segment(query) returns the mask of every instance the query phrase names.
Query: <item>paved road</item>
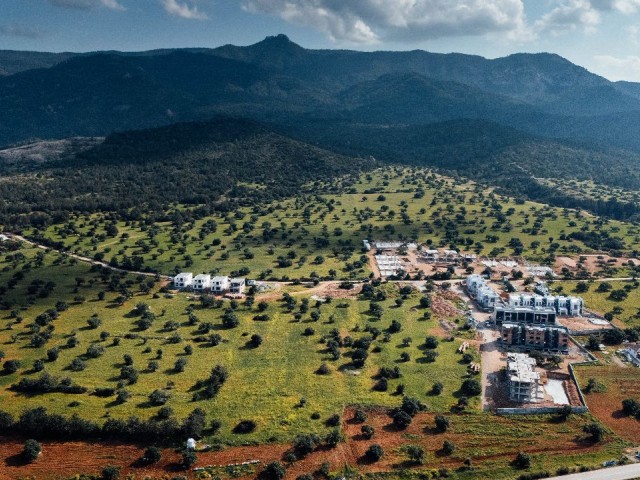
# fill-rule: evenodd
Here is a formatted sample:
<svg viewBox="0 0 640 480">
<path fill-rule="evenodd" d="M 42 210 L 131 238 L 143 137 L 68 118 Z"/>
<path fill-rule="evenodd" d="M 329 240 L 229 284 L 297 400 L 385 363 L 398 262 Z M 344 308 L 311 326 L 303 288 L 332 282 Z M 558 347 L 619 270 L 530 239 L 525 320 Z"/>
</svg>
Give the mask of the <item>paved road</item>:
<svg viewBox="0 0 640 480">
<path fill-rule="evenodd" d="M 555 477 L 551 477 L 547 480 L 632 480 L 640 477 L 640 464 L 633 464 L 629 464 L 629 465 L 605 468 L 598 470 L 567 475 Z"/>
</svg>

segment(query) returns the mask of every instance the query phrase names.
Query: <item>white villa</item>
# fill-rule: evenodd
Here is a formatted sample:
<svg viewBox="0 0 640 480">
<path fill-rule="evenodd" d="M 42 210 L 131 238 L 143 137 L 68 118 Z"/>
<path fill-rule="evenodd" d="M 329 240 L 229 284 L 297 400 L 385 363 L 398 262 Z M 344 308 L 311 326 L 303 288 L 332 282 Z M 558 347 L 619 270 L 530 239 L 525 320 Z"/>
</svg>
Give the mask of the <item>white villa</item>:
<svg viewBox="0 0 640 480">
<path fill-rule="evenodd" d="M 202 291 L 207 290 L 211 288 L 211 276 L 208 274 L 199 274 L 194 278 L 193 282 L 193 286 L 194 290 Z"/>
<path fill-rule="evenodd" d="M 198 274 L 195 278 L 191 272 L 183 272 L 174 277 L 173 283 L 175 288 L 180 289 L 187 289 L 191 288 L 195 291 L 200 292 L 211 292 L 217 294 L 229 293 L 238 294 L 244 294 L 246 287 L 246 278 L 230 278 L 226 276 L 215 276 L 213 277 L 209 274 Z"/>
<path fill-rule="evenodd" d="M 193 274 L 189 272 L 184 272 L 186 273 L 181 273 L 174 278 L 174 286 L 179 289 L 188 288 L 192 286 L 193 280 Z"/>
<path fill-rule="evenodd" d="M 243 278 L 234 278 L 229 280 L 229 289 L 230 293 L 239 294 L 243 294 L 245 290 L 246 286 L 246 280 Z"/>
<path fill-rule="evenodd" d="M 211 290 L 215 293 L 223 293 L 229 289 L 229 277 L 225 276 L 214 276 L 211 281 Z"/>
</svg>

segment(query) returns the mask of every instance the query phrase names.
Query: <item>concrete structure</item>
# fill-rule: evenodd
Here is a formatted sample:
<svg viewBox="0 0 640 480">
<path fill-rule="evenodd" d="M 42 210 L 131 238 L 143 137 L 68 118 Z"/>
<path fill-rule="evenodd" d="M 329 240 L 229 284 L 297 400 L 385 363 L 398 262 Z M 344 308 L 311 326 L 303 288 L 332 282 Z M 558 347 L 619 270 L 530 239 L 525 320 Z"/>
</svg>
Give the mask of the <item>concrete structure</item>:
<svg viewBox="0 0 640 480">
<path fill-rule="evenodd" d="M 183 289 L 184 288 L 191 288 L 193 281 L 193 274 L 190 272 L 183 272 L 174 277 L 173 283 L 175 288 Z"/>
<path fill-rule="evenodd" d="M 246 280 L 243 278 L 233 278 L 229 280 L 229 292 L 235 294 L 242 294 L 245 292 L 246 284 Z"/>
<path fill-rule="evenodd" d="M 211 287 L 211 276 L 208 274 L 198 274 L 193 280 L 192 286 L 194 290 L 201 291 L 209 290 Z"/>
<path fill-rule="evenodd" d="M 211 279 L 211 291 L 215 293 L 223 293 L 229 289 L 229 277 L 225 276 L 216 276 Z"/>
<path fill-rule="evenodd" d="M 422 251 L 423 259 L 428 263 L 433 263 L 456 264 L 464 261 L 471 262 L 476 260 L 477 256 L 473 254 L 466 254 L 453 250 L 444 249 L 440 251 L 436 249 L 428 249 Z"/>
<path fill-rule="evenodd" d="M 375 255 L 375 259 L 379 269 L 381 277 L 395 276 L 402 270 L 402 266 L 399 257 L 392 255 Z"/>
<path fill-rule="evenodd" d="M 525 293 L 518 293 L 516 294 L 510 294 L 508 302 L 509 306 L 516 307 L 528 307 L 536 309 L 545 308 L 553 308 L 559 316 L 582 316 L 584 305 L 583 299 L 579 297 L 569 296 L 537 295 Z"/>
<path fill-rule="evenodd" d="M 544 400 L 544 395 L 540 380 L 540 374 L 535 371 L 536 361 L 532 358 L 525 354 L 519 353 L 509 353 L 507 357 L 507 379 L 510 400 L 520 403 L 537 403 Z"/>
<path fill-rule="evenodd" d="M 540 326 L 511 323 L 503 323 L 501 329 L 501 343 L 506 346 L 522 350 L 540 350 L 549 352 L 568 353 L 570 339 L 568 329 L 562 326 Z"/>
<path fill-rule="evenodd" d="M 548 325 L 552 326 L 556 324 L 557 315 L 555 309 L 550 307 L 546 307 L 536 308 L 511 306 L 503 304 L 499 304 L 495 308 L 491 319 L 498 325 L 505 323 L 518 323 L 532 325 Z"/>
</svg>

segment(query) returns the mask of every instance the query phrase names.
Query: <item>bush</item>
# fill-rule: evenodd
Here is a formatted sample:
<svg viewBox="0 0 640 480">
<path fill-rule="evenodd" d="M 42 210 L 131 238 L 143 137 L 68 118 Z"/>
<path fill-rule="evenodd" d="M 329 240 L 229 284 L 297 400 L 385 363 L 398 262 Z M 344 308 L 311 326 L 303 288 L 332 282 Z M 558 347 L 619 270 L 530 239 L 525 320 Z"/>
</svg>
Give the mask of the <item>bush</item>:
<svg viewBox="0 0 640 480">
<path fill-rule="evenodd" d="M 468 396 L 476 396 L 481 394 L 482 390 L 481 384 L 478 380 L 472 379 L 468 379 L 463 382 L 461 389 L 462 393 Z"/>
<path fill-rule="evenodd" d="M 325 444 L 331 448 L 332 448 L 336 447 L 340 442 L 342 440 L 342 436 L 339 429 L 336 428 L 329 432 L 325 438 Z"/>
<path fill-rule="evenodd" d="M 180 358 L 176 360 L 174 367 L 174 372 L 179 373 L 184 372 L 184 370 L 188 362 L 184 357 L 180 357 Z"/>
<path fill-rule="evenodd" d="M 633 399 L 626 399 L 622 401 L 622 409 L 625 415 L 632 416 L 638 415 L 640 412 L 640 404 L 637 400 Z"/>
<path fill-rule="evenodd" d="M 436 415 L 435 419 L 435 423 L 436 429 L 439 432 L 446 432 L 450 424 L 449 420 L 448 418 L 443 416 L 444 415 Z"/>
<path fill-rule="evenodd" d="M 362 425 L 361 430 L 361 432 L 365 439 L 370 439 L 374 436 L 375 432 L 375 428 L 369 425 Z"/>
<path fill-rule="evenodd" d="M 452 441 L 448 440 L 444 440 L 442 450 L 444 454 L 449 455 L 453 454 L 456 449 L 455 445 Z"/>
<path fill-rule="evenodd" d="M 141 459 L 143 463 L 148 465 L 158 463 L 161 459 L 161 450 L 155 446 L 151 446 L 146 449 Z"/>
<path fill-rule="evenodd" d="M 425 457 L 425 452 L 423 448 L 417 445 L 410 445 L 406 447 L 408 457 L 413 463 L 420 464 L 424 463 Z"/>
<path fill-rule="evenodd" d="M 439 343 L 438 339 L 434 336 L 427 336 L 425 340 L 425 342 L 424 346 L 429 349 L 433 349 L 437 348 Z"/>
<path fill-rule="evenodd" d="M 367 450 L 365 454 L 365 457 L 369 460 L 375 462 L 381 459 L 384 454 L 384 451 L 381 446 L 377 444 L 372 444 Z"/>
<path fill-rule="evenodd" d="M 234 427 L 233 432 L 236 433 L 243 434 L 247 434 L 253 432 L 256 428 L 257 426 L 254 420 L 242 420 Z"/>
<path fill-rule="evenodd" d="M 325 422 L 327 426 L 336 427 L 340 425 L 341 417 L 337 414 L 333 414 Z"/>
<path fill-rule="evenodd" d="M 519 452 L 516 457 L 513 463 L 516 468 L 522 469 L 526 469 L 530 468 L 531 464 L 531 459 L 529 455 L 529 454 L 523 452 Z"/>
<path fill-rule="evenodd" d="M 182 454 L 182 466 L 184 469 L 188 469 L 194 466 L 197 461 L 197 456 L 195 452 L 191 450 L 185 450 Z"/>
<path fill-rule="evenodd" d="M 160 406 L 166 404 L 170 397 L 170 393 L 165 390 L 155 389 L 149 396 L 149 400 L 152 405 L 156 406 Z"/>
<path fill-rule="evenodd" d="M 22 454 L 23 459 L 28 463 L 32 463 L 37 459 L 41 452 L 41 445 L 35 439 L 29 439 L 25 441 L 23 449 Z"/>
<path fill-rule="evenodd" d="M 412 422 L 412 418 L 409 414 L 404 411 L 400 409 L 396 411 L 393 415 L 393 422 L 395 426 L 401 429 L 406 429 Z"/>
<path fill-rule="evenodd" d="M 268 464 L 265 468 L 262 473 L 262 477 L 266 480 L 282 480 L 286 473 L 286 469 L 282 463 L 277 461 L 275 461 Z"/>
<path fill-rule="evenodd" d="M 21 362 L 17 360 L 6 360 L 3 365 L 3 369 L 6 374 L 11 374 L 16 373 L 21 366 Z"/>
<path fill-rule="evenodd" d="M 316 371 L 317 374 L 322 375 L 326 375 L 330 374 L 331 371 L 329 366 L 325 363 L 324 363 L 320 365 L 320 366 Z"/>
<path fill-rule="evenodd" d="M 590 439 L 594 442 L 598 442 L 602 440 L 605 432 L 604 428 L 599 424 L 594 422 L 583 427 L 584 432 L 590 435 Z"/>
<path fill-rule="evenodd" d="M 362 423 L 366 421 L 368 417 L 367 413 L 361 409 L 357 409 L 354 413 L 354 417 L 353 418 L 355 423 Z"/>
<path fill-rule="evenodd" d="M 313 452 L 320 444 L 320 439 L 317 435 L 313 434 L 305 434 L 303 435 L 298 435 L 295 439 L 293 443 L 293 448 L 295 452 L 299 457 L 303 457 Z"/>
<path fill-rule="evenodd" d="M 102 476 L 101 474 L 103 480 L 117 480 L 120 476 L 120 471 L 118 467 L 110 465 L 103 468 L 102 472 Z"/>
<path fill-rule="evenodd" d="M 262 337 L 258 334 L 252 334 L 251 338 L 249 343 L 252 348 L 256 348 L 260 346 L 263 342 L 263 341 Z"/>
<path fill-rule="evenodd" d="M 434 395 L 440 395 L 442 392 L 444 388 L 444 385 L 440 382 L 435 382 L 432 387 L 431 392 Z"/>
</svg>

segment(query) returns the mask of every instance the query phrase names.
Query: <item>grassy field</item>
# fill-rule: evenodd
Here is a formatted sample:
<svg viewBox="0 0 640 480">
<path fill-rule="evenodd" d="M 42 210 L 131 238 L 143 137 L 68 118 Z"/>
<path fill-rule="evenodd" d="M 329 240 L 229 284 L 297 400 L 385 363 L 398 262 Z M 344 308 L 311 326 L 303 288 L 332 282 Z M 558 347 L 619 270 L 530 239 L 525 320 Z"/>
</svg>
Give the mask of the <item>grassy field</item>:
<svg viewBox="0 0 640 480">
<path fill-rule="evenodd" d="M 367 407 L 397 407 L 406 394 L 429 406 L 422 418 L 429 423 L 436 412 L 452 417 L 451 434 L 459 448 L 453 457 L 442 458 L 438 452 L 443 441 L 426 424 L 412 425 L 412 431 L 398 432 L 386 427 L 387 415 L 380 417 L 381 441 L 388 442 L 388 462 L 382 470 L 361 467 L 369 473 L 384 471 L 387 478 L 414 476 L 416 470 L 403 474 L 406 443 L 423 444 L 431 460 L 425 468 L 440 467 L 456 471 L 456 478 L 514 478 L 519 474 L 509 462 L 522 449 L 532 453 L 532 471 L 590 467 L 619 455 L 625 445 L 614 425 L 595 415 L 612 429 L 598 446 L 585 442 L 582 427 L 591 416 L 572 416 L 567 423 L 557 423 L 548 417 L 494 417 L 479 411 L 479 397 L 472 396 L 465 414 L 450 413 L 462 395 L 461 384 L 471 376 L 457 349 L 463 340 L 474 340 L 474 333 L 459 328 L 446 333 L 437 312 L 419 305 L 424 294 L 392 283 L 375 287 L 379 302 L 351 293 L 325 303 L 308 284 L 281 286 L 248 303 L 225 300 L 208 305 L 192 294 L 170 292 L 159 278 L 118 272 L 81 262 L 62 254 L 23 245 L 15 250 L 10 243 L 0 244 L 0 347 L 5 361 L 20 360 L 18 371 L 0 373 L 0 409 L 17 416 L 25 409 L 43 405 L 52 413 L 80 416 L 100 424 L 109 418 L 156 418 L 161 407 L 150 403 L 149 395 L 158 389 L 167 393 L 171 415 L 181 420 L 198 406 L 206 411 L 207 421 L 220 420 L 222 428 L 205 439 L 229 445 L 284 445 L 299 433 L 328 433 L 327 419 L 359 405 Z M 471 183 L 444 178 L 425 170 L 388 168 L 363 176 L 353 189 L 342 194 L 338 184 L 317 186 L 320 194 L 228 214 L 178 207 L 155 219 L 136 211 L 128 222 L 112 222 L 109 214 L 72 218 L 61 224 L 24 233 L 62 243 L 73 252 L 127 267 L 171 273 L 182 270 L 243 274 L 250 278 L 368 278 L 370 271 L 360 246 L 363 239 L 410 239 L 438 246 L 452 246 L 490 256 L 521 255 L 533 261 L 551 261 L 554 254 L 571 255 L 591 250 L 583 242 L 569 238 L 571 232 L 591 231 L 603 236 L 624 238 L 626 253 L 638 247 L 637 226 L 603 221 L 588 215 L 500 197 Z M 613 289 L 629 287 L 625 300 L 611 300 L 609 292 L 596 292 L 598 282 L 591 282 L 583 295 L 589 308 L 603 313 L 622 307 L 616 316 L 634 325 L 638 292 L 634 283 L 614 282 Z M 46 373 L 88 389 L 86 393 L 22 394 L 10 387 L 22 379 L 35 379 Z M 230 374 L 215 398 L 194 400 L 195 382 L 206 379 L 215 365 L 223 365 Z M 379 369 L 397 367 L 401 377 L 390 379 L 385 391 L 375 389 Z M 253 420 L 258 427 L 250 434 L 233 433 L 241 420 Z M 354 364 L 352 355 L 364 342 L 368 357 L 362 367 Z M 439 339 L 434 362 L 424 341 L 433 334 Z M 127 363 L 138 373 L 135 383 L 122 378 L 121 370 Z M 347 456 L 356 454 L 362 444 L 356 439 L 342 447 Z M 567 294 L 578 288 L 575 281 L 555 282 Z M 51 348 L 59 348 L 57 360 L 40 362 Z M 148 310 L 153 321 L 142 329 L 140 311 Z M 340 340 L 335 357 L 328 348 L 331 338 Z M 128 392 L 126 402 L 116 402 L 116 391 Z M 230 316 L 239 320 L 234 328 L 223 325 Z M 445 302 L 445 294 L 437 288 L 430 294 Z M 104 388 L 114 389 L 106 397 L 94 394 Z M 433 395 L 432 386 L 441 382 L 442 393 Z M 55 318 L 42 321 L 43 312 L 53 312 Z M 253 334 L 261 338 L 260 346 L 250 344 Z M 473 469 L 462 467 L 466 458 L 472 458 Z M 458 314 L 446 319 L 462 325 Z M 347 423 L 344 433 L 357 435 Z M 294 298 L 288 307 L 284 293 Z M 317 372 L 326 363 L 326 374 Z"/>
<path fill-rule="evenodd" d="M 300 321 L 279 302 L 270 303 L 262 314 L 270 315 L 270 321 L 256 321 L 257 307 L 237 306 L 236 311 L 240 324 L 235 328 L 223 329 L 221 319 L 229 302 L 222 308 L 204 308 L 187 294 L 169 295 L 137 292 L 121 306 L 113 302 L 120 292 L 108 292 L 103 300 L 97 300 L 98 285 L 89 286 L 91 279 L 84 265 L 64 265 L 62 277 L 53 266 L 58 254 L 48 253 L 42 267 L 35 268 L 6 296 L 17 295 L 34 278 L 48 279 L 53 273 L 58 284 L 53 296 L 18 312 L 23 319 L 19 324 L 8 315 L 4 318 L 0 338 L 6 359 L 19 359 L 23 366 L 16 374 L 0 376 L 0 400 L 5 410 L 15 414 L 26 408 L 44 405 L 51 411 L 68 415 L 76 412 L 99 423 L 108 417 L 125 418 L 131 415 L 147 418 L 157 414 L 158 408 L 149 406 L 148 395 L 156 389 L 166 389 L 171 395 L 167 405 L 181 418 L 197 406 L 203 407 L 211 417 L 222 420 L 221 438 L 229 442 L 288 438 L 301 431 L 325 431 L 324 421 L 350 404 L 397 406 L 401 397 L 393 394 L 398 383 L 404 384 L 406 394 L 418 397 L 436 411 L 447 411 L 456 400 L 457 392 L 468 371 L 455 352 L 461 341 L 439 342 L 437 359 L 432 363 L 426 362 L 422 345 L 427 334 L 439 332 L 437 318 L 423 319 L 424 310 L 417 308 L 420 294 L 412 292 L 399 307 L 395 301 L 400 298 L 397 286 L 387 287 L 387 300 L 380 303 L 384 310 L 380 320 L 368 315 L 369 300 L 338 300 L 318 306 L 312 300 Z M 112 396 L 104 398 L 89 394 L 75 395 L 56 393 L 28 396 L 11 392 L 7 387 L 24 377 L 37 378 L 41 373 L 31 371 L 32 362 L 45 356 L 46 349 L 61 347 L 58 361 L 45 363 L 45 371 L 56 377 L 68 377 L 91 392 L 100 387 L 117 387 L 124 356 L 129 353 L 139 374 L 137 383 L 123 387 L 132 395 L 126 403 L 118 405 Z M 367 326 L 378 328 L 381 334 L 372 344 L 369 357 L 363 369 L 350 368 L 349 348 L 341 348 L 342 358 L 331 361 L 321 340 L 335 329 L 341 337 L 362 338 L 370 335 L 364 331 Z M 32 347 L 29 326 L 38 314 L 55 304 L 54 300 L 68 298 L 69 308 L 51 323 L 55 326 L 51 339 L 41 348 Z M 205 379 L 217 363 L 228 368 L 230 377 L 214 400 L 192 402 L 192 389 L 197 379 Z M 372 390 L 379 367 L 400 367 L 401 379 L 390 380 L 387 393 Z M 145 302 L 157 317 L 149 330 L 139 331 L 132 311 L 139 302 Z M 224 341 L 216 346 L 194 341 L 200 336 L 198 325 L 211 324 L 211 333 L 219 333 Z M 237 436 L 230 431 L 240 420 L 250 418 L 258 423 L 255 434 Z M 83 275 L 88 286 L 80 288 L 87 301 L 72 303 L 77 275 Z M 104 347 L 104 353 L 98 358 L 86 358 L 86 349 L 93 345 Z M 80 371 L 69 370 L 72 360 L 85 357 L 86 369 Z M 427 394 L 436 380 L 444 384 L 443 394 L 435 396 Z M 402 330 L 384 337 L 392 319 L 400 322 Z M 252 334 L 259 334 L 264 342 L 257 349 L 247 345 Z M 175 373 L 174 367 L 178 358 L 188 361 L 182 373 Z M 87 321 L 96 314 L 102 322 L 98 328 L 90 328 Z M 315 373 L 322 363 L 329 364 L 330 374 L 322 375 Z M 69 336 L 74 336 L 79 343 L 73 348 L 66 347 Z M 158 364 L 155 372 L 148 371 L 148 363 L 154 359 Z M 306 295 L 298 295 L 295 313 L 299 310 Z M 4 283 L 14 270 L 10 267 L 2 273 Z M 25 263 L 37 252 L 25 249 Z M 409 353 L 410 361 L 400 362 L 402 352 Z M 313 321 L 311 312 L 320 312 L 319 320 Z M 404 338 L 411 338 L 410 346 L 401 345 Z M 313 328 L 313 334 L 304 335 L 306 328 Z M 188 310 L 197 318 L 190 323 Z M 109 337 L 103 340 L 101 332 L 109 332 Z M 193 349 L 191 354 L 185 353 L 185 346 Z M 175 322 L 168 331 L 166 322 Z"/>
<path fill-rule="evenodd" d="M 603 386 L 596 391 L 586 394 L 585 398 L 591 412 L 605 425 L 618 435 L 632 442 L 637 442 L 640 437 L 640 421 L 632 416 L 626 416 L 622 411 L 622 400 L 630 398 L 640 401 L 640 369 L 631 366 L 627 367 L 621 367 L 613 365 L 595 365 L 578 366 L 575 371 L 583 390 L 591 377 Z"/>
<path fill-rule="evenodd" d="M 35 237 L 40 236 L 63 245 L 75 253 L 99 258 L 132 268 L 145 268 L 169 274 L 184 270 L 274 278 L 308 278 L 315 275 L 327 278 L 366 278 L 370 272 L 362 256 L 361 247 L 363 239 L 410 239 L 438 246 L 451 246 L 489 256 L 521 255 L 533 261 L 545 261 L 551 254 L 576 254 L 593 250 L 583 242 L 572 238 L 570 234 L 583 231 L 616 239 L 624 239 L 621 249 L 630 252 L 639 248 L 640 232 L 636 226 L 620 222 L 601 220 L 591 215 L 503 197 L 473 183 L 439 176 L 425 169 L 389 168 L 364 175 L 346 191 L 337 184 L 318 185 L 318 194 L 242 210 L 232 213 L 217 213 L 205 208 L 189 208 L 177 206 L 161 215 L 146 216 L 142 211 L 131 212 L 129 221 L 114 221 L 109 214 L 76 217 L 40 230 L 30 230 L 23 233 Z"/>
<path fill-rule="evenodd" d="M 588 288 L 588 292 L 579 292 L 576 290 L 577 282 L 562 281 L 555 284 L 563 286 L 563 292 L 579 295 L 583 298 L 588 309 L 603 315 L 610 312 L 618 322 L 618 326 L 625 327 L 635 327 L 640 326 L 640 292 L 638 289 L 638 283 L 634 281 L 613 281 L 609 282 L 595 281 L 591 281 L 587 282 Z M 612 296 L 611 291 L 623 290 L 627 293 L 623 299 L 619 300 Z M 605 288 L 601 287 L 603 282 L 610 286 Z"/>
</svg>

